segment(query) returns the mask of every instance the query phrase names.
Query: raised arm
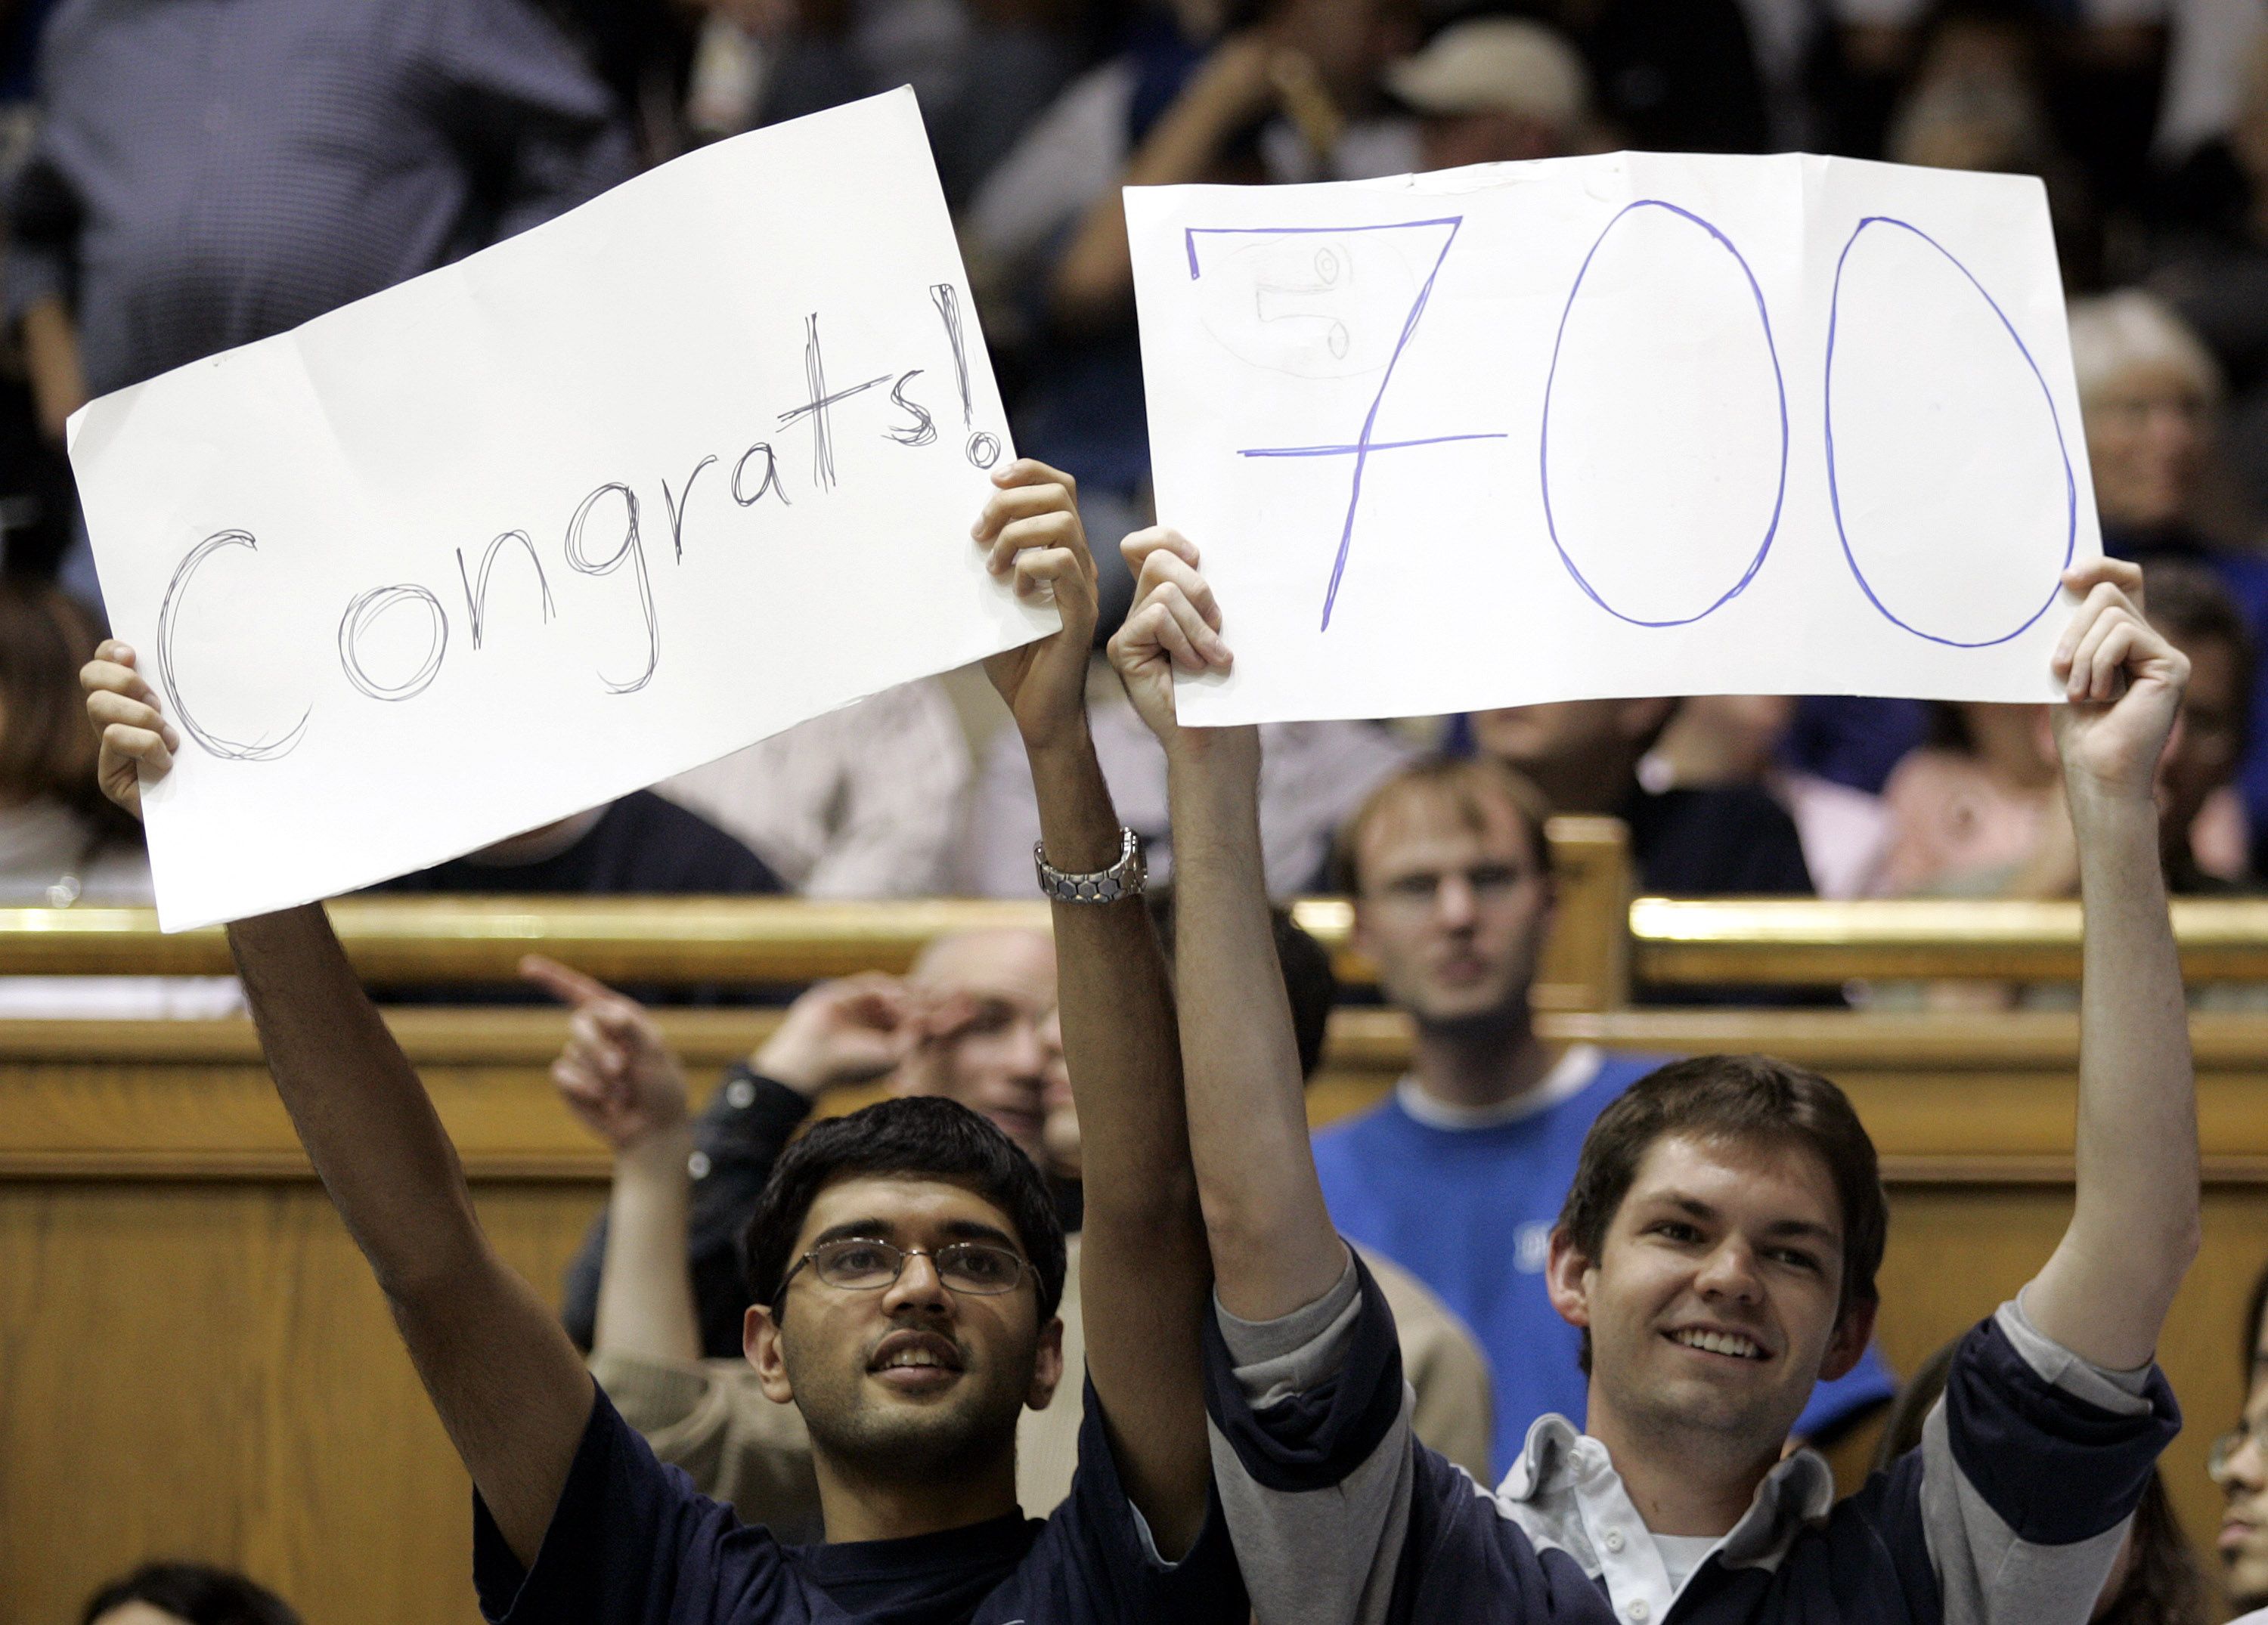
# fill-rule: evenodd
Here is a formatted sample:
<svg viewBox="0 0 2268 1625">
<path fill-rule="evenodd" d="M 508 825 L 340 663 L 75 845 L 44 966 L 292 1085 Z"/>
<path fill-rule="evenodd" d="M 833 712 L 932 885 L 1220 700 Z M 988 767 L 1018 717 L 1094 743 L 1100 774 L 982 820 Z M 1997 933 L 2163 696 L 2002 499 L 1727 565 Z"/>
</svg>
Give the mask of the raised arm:
<svg viewBox="0 0 2268 1625">
<path fill-rule="evenodd" d="M 1270 70 L 1282 54 L 1256 32 L 1229 38 L 1214 48 L 1189 85 L 1132 154 L 1123 175 L 1092 203 L 1055 268 L 1049 289 L 1050 311 L 1061 324 L 1075 330 L 1098 327 L 1130 309 L 1134 287 L 1130 242 L 1122 199 L 1122 186 L 1171 185 L 1205 180 L 1230 140 L 1260 117 L 1277 97 Z"/>
<path fill-rule="evenodd" d="M 1220 1301 L 1230 1314 L 1247 1320 L 1276 1320 L 1326 1296 L 1346 1269 L 1346 1250 L 1333 1226 L 1313 1163 L 1293 1026 L 1268 911 L 1258 822 L 1259 742 L 1255 729 L 1182 729 L 1174 719 L 1172 671 L 1226 670 L 1231 658 L 1212 593 L 1197 572 L 1197 550 L 1173 531 L 1155 529 L 1128 538 L 1124 553 L 1138 578 L 1137 606 L 1110 647 L 1134 706 L 1166 747 L 1175 849 L 1176 976 L 1190 1146 Z"/>
<path fill-rule="evenodd" d="M 560 1095 L 588 1130 L 610 1146 L 615 1160 L 595 1313 L 593 1352 L 689 1364 L 702 1357 L 699 1322 L 688 1257 L 693 1137 L 682 1070 L 648 1011 L 615 989 L 572 968 L 541 956 L 528 956 L 520 962 L 521 974 L 571 1007 L 569 1039 L 550 1071 Z"/>
<path fill-rule="evenodd" d="M 571 1343 L 534 1291 L 497 1258 L 481 1231 L 455 1152 L 416 1076 L 361 987 L 320 906 L 307 906 L 232 924 L 228 937 L 279 1093 L 315 1170 L 377 1277 L 436 1408 L 506 1542 L 524 1563 L 533 1562 L 564 1485 L 593 1403 L 593 1387 Z M 139 812 L 139 784 L 163 776 L 179 743 L 124 644 L 108 642 L 82 673 L 90 715 L 101 737 L 100 780 L 114 799 Z"/>
<path fill-rule="evenodd" d="M 2055 656 L 2071 702 L 2058 710 L 2057 732 L 2078 857 L 2085 927 L 2074 1212 L 2063 1240 L 2023 1297 L 2027 1313 L 2039 1331 L 2095 1364 L 2126 1371 L 2149 1363 L 2171 1300 L 2198 1247 L 2200 1192 L 2194 1079 L 2186 1007 L 2161 865 L 2154 785 L 2157 764 L 2176 721 L 2189 662 L 2140 616 L 2140 569 L 2109 559 L 2066 578 L 2087 598 Z"/>
<path fill-rule="evenodd" d="M 1195 1540 L 1205 1518 L 1210 1484 L 1199 1337 L 1211 1272 L 1189 1160 L 1171 992 L 1161 952 L 1145 904 L 1135 896 L 1108 903 L 1057 903 L 1053 911 L 1064 1055 L 1079 1119 L 1085 1202 L 1081 1272 L 1088 1374 L 1101 1401 L 1122 1480 L 1165 1556 L 1180 1557 Z M 996 574 L 1013 577 L 1020 594 L 1051 588 L 1064 625 L 1058 634 L 995 658 L 987 670 L 1011 710 L 1030 758 L 1047 860 L 1066 873 L 1108 871 L 1121 857 L 1121 830 L 1088 733 L 1084 688 L 1096 616 L 1095 577 L 1068 476 L 1026 460 L 1005 471 L 976 533 Z"/>
</svg>

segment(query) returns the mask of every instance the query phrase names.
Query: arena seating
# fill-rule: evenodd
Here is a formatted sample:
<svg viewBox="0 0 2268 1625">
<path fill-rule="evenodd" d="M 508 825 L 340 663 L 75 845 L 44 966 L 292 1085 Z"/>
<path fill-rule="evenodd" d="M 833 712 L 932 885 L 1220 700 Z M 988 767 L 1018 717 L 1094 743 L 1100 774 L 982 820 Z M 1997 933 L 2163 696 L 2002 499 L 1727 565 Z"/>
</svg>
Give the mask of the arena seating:
<svg viewBox="0 0 2268 1625">
<path fill-rule="evenodd" d="M 313 1180 L 267 1080 L 248 1021 L 0 1021 L 0 1575 L 8 1576 L 0 1621 L 63 1619 L 98 1578 L 156 1551 L 238 1562 L 284 1582 L 311 1620 L 469 1621 L 468 1485 L 420 1393 L 366 1270 Z M 1849 1089 L 1881 1150 L 1894 1212 L 1879 1336 L 1892 1364 L 1906 1369 L 2013 1291 L 2052 1247 L 2068 1210 L 2077 1023 L 2073 1013 L 1631 1007 L 1630 983 L 1837 983 L 1859 976 L 2065 980 L 2077 973 L 2076 905 L 1632 901 L 1614 824 L 1563 819 L 1553 827 L 1562 907 L 1538 999 L 1550 1036 L 1660 1052 L 1764 1049 L 1821 1069 Z M 792 981 L 869 967 L 901 968 L 929 936 L 973 923 L 1041 918 L 1041 905 L 360 900 L 335 906 L 344 937 L 373 982 L 497 982 L 533 948 L 604 975 L 642 982 Z M 547 1008 L 401 1007 L 391 1019 L 456 1140 L 495 1243 L 541 1290 L 550 1290 L 604 1194 L 608 1161 L 556 1102 L 546 1076 L 565 1017 Z M 2194 1018 L 2205 1174 L 2205 1249 L 2175 1309 L 2160 1355 L 2191 1416 L 2234 1416 L 2241 1402 L 2235 1333 L 2244 1291 L 2268 1251 L 2268 1014 L 2203 1012 Z M 0 911 L 0 974 L 209 973 L 226 968 L 217 932 L 162 937 L 146 913 Z M 1407 1026 L 1389 1011 L 1342 1008 L 1310 1107 L 1324 1121 L 1372 1101 L 1407 1065 Z M 2199 980 L 2268 974 L 2268 904 L 2177 904 L 2185 960 Z M 770 1029 L 764 1010 L 687 1009 L 662 1016 L 702 1090 Z M 2203 1468 L 2209 1426 L 2191 1428 L 2167 1455 L 2167 1477 L 2191 1538 L 2207 1550 L 2218 1517 Z M 1345 946 L 1347 906 L 1322 898 L 1300 907 L 1356 983 L 1367 973 Z M 1835 1452 L 1847 1484 L 1872 1441 L 1858 1438 Z"/>
</svg>

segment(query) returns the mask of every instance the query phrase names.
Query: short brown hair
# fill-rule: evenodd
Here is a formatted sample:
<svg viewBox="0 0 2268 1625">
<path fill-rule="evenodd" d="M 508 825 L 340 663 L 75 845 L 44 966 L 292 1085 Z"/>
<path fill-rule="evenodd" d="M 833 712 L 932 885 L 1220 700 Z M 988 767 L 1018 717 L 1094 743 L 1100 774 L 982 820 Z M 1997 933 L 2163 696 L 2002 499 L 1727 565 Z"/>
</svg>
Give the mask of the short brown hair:
<svg viewBox="0 0 2268 1625">
<path fill-rule="evenodd" d="M 1823 1077 L 1771 1056 L 1717 1055 L 1696 1057 L 1662 1066 L 1634 1084 L 1603 1110 L 1584 1139 L 1577 1170 L 1556 1226 L 1576 1249 L 1594 1261 L 1601 1256 L 1609 1229 L 1647 1152 L 1659 1139 L 1674 1135 L 1747 1141 L 1776 1140 L 1804 1145 L 1822 1157 L 1837 1188 L 1843 1224 L 1843 1276 L 1839 1309 L 1877 1302 L 1876 1276 L 1887 1240 L 1888 1212 L 1874 1147 L 1843 1091 Z"/>
<path fill-rule="evenodd" d="M 2220 579 L 2206 566 L 2182 560 L 2152 562 L 2144 570 L 2145 615 L 2153 626 L 2176 643 L 2219 642 L 2228 651 L 2233 664 L 2239 730 L 2249 738 L 2257 648 L 2242 612 Z"/>
<path fill-rule="evenodd" d="M 1491 798 L 1508 805 L 1527 838 L 1536 863 L 1548 869 L 1550 857 L 1544 828 L 1551 812 L 1550 803 L 1530 780 L 1509 765 L 1488 756 L 1454 757 L 1438 754 L 1416 759 L 1378 784 L 1338 828 L 1329 868 L 1332 890 L 1350 896 L 1360 893 L 1359 855 L 1363 835 L 1388 804 L 1413 789 L 1428 789 L 1448 798 L 1469 827 L 1478 830 L 1484 823 L 1484 804 Z"/>
<path fill-rule="evenodd" d="M 107 827 L 114 821 L 95 781 L 99 741 L 87 719 L 77 675 L 82 665 L 93 657 L 100 633 L 92 614 L 55 587 L 17 580 L 0 582 L 0 792 L 17 799 L 50 798 L 63 802 Z"/>
</svg>

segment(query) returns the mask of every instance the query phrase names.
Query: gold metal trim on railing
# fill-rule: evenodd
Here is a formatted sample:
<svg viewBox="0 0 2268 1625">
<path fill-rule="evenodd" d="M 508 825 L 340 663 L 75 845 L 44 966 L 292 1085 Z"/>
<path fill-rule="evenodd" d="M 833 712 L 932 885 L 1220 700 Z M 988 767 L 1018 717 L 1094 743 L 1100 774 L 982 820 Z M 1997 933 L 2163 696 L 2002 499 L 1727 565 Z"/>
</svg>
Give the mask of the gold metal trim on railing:
<svg viewBox="0 0 2268 1625">
<path fill-rule="evenodd" d="M 1834 901 L 1801 899 L 1677 900 L 1641 896 L 1628 908 L 1635 974 L 1640 981 L 1660 984 L 1767 983 L 1832 985 L 1856 979 L 1998 978 L 2049 981 L 2077 979 L 2080 968 L 2081 915 L 2079 902 L 1983 900 L 1872 900 Z M 2268 979 L 2268 899 L 2189 899 L 2174 901 L 2172 914 L 2185 977 L 2200 982 Z"/>
<path fill-rule="evenodd" d="M 756 982 L 794 982 L 869 969 L 902 971 L 937 938 L 976 930 L 1049 928 L 1049 905 L 1040 901 L 954 900 L 821 901 L 786 898 L 366 897 L 336 900 L 328 908 L 357 970 L 373 982 L 509 982 L 524 953 L 541 952 L 602 978 L 624 981 Z M 218 927 L 164 935 L 147 908 L 0 909 L 0 974 L 225 974 L 232 970 L 224 932 Z M 1295 904 L 1295 918 L 1336 953 L 1349 937 L 1351 910 L 1344 900 L 1322 898 Z"/>
</svg>

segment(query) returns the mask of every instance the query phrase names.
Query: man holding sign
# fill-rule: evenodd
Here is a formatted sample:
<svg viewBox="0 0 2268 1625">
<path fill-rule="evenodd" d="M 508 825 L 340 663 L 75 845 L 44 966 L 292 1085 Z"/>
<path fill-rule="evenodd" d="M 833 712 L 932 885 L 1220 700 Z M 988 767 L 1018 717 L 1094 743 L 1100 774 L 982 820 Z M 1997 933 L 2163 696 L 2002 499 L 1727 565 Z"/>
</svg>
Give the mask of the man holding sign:
<svg viewBox="0 0 2268 1625">
<path fill-rule="evenodd" d="M 2188 661 L 2139 615 L 2139 570 L 2103 561 L 2064 577 L 2083 599 L 2055 650 L 2058 733 L 2088 912 L 2074 1217 L 2060 1246 L 2028 1287 L 1966 1337 L 1922 1446 L 1839 1506 L 1824 1461 L 1784 1445 L 1816 1381 L 1850 1369 L 1872 1327 L 1887 1216 L 1872 1145 L 1843 1093 L 1825 1079 L 1765 1057 L 1704 1057 L 1668 1066 L 1633 1085 L 1594 1126 L 1550 1247 L 1552 1303 L 1586 1337 L 1587 1429 L 1546 1415 L 1493 1496 L 1414 1440 L 1388 1310 L 1333 1227 L 1314 1170 L 1288 1014 L 1273 970 L 1259 858 L 1254 731 L 1179 726 L 1174 678 L 1228 668 L 1223 614 L 1185 539 L 1155 529 L 1126 542 L 1141 590 L 1111 651 L 1136 705 L 1168 751 L 1179 865 L 1177 968 L 1190 1139 L 1217 1275 L 1218 1321 L 1206 1336 L 1216 1474 L 1262 1625 L 1437 1621 L 1967 1621 L 1992 1625 L 2083 1620 L 2104 1580 L 2153 1462 L 2179 1426 L 2171 1393 L 2151 1359 L 2165 1312 L 2198 1243 L 2199 1194 L 2193 1074 L 2157 846 L 2153 780 L 2188 677 Z"/>
<path fill-rule="evenodd" d="M 751 1226 L 747 1351 L 772 1401 L 799 1406 L 812 1434 L 828 1542 L 789 1548 L 695 1492 L 681 1474 L 661 1466 L 600 1394 L 554 1316 L 481 1234 L 454 1153 L 416 1076 L 364 995 L 318 906 L 232 924 L 230 938 L 278 1088 L 313 1163 L 386 1291 L 407 1346 L 476 1488 L 475 1580 L 490 1618 L 635 1625 L 805 1625 L 808 1622 L 1241 1621 L 1248 1611 L 1210 1492 L 1197 1347 L 1209 1270 L 1189 1165 L 1166 974 L 1138 883 L 1056 911 L 1065 1049 L 1079 1083 L 1087 1199 L 1082 1264 L 1090 1386 L 1079 1475 L 1068 1502 L 1043 1524 L 1023 1519 L 1014 1499 L 1014 1435 L 1020 1409 L 1047 1406 L 1060 1379 L 1064 1236 L 1035 1168 L 997 1129 L 950 1101 L 897 1099 L 822 1126 L 784 1156 Z M 1108 871 L 1123 844 L 1085 726 L 1084 681 L 1095 614 L 1094 574 L 1066 479 L 1022 460 L 1002 471 L 976 532 L 994 576 L 1060 608 L 1062 630 L 988 663 L 1032 755 L 1049 854 L 1067 871 Z M 129 648 L 112 643 L 85 673 L 106 790 L 129 808 L 168 770 L 178 740 Z"/>
</svg>

